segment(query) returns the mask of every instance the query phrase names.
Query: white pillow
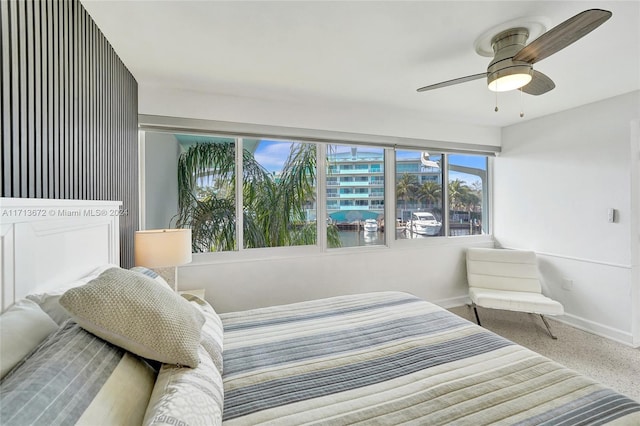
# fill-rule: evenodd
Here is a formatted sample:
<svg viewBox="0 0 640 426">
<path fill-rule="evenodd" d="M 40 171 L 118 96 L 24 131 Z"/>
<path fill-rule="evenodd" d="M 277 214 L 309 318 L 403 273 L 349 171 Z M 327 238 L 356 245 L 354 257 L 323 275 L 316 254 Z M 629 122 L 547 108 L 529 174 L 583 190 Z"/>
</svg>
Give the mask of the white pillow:
<svg viewBox="0 0 640 426">
<path fill-rule="evenodd" d="M 59 299 L 68 289 L 81 286 L 96 278 L 106 270 L 114 267 L 119 268 L 119 266 L 112 264 L 106 264 L 98 267 L 87 275 L 75 281 L 67 283 L 55 289 L 30 294 L 25 297 L 37 303 L 43 311 L 48 314 L 59 326 L 71 317 L 68 311 L 59 304 Z"/>
<path fill-rule="evenodd" d="M 224 330 L 222 321 L 211 305 L 203 299 L 193 295 L 183 293 L 182 296 L 198 309 L 201 311 L 205 319 L 201 332 L 201 345 L 208 353 L 219 372 L 223 374 L 223 336 Z"/>
<path fill-rule="evenodd" d="M 44 312 L 40 308 L 34 301 L 23 299 L 17 302 L 0 316 L 0 378 L 4 377 L 8 372 L 37 346 L 50 334 L 54 331 L 58 329 L 58 325 Z"/>
<path fill-rule="evenodd" d="M 198 349 L 201 361 L 194 369 L 176 367 L 175 365 L 163 364 L 155 383 L 142 425 L 147 426 L 196 425 L 218 426 L 222 424 L 222 419 L 224 396 L 224 387 L 221 373 L 210 358 L 206 349 L 201 344 Z"/>
</svg>

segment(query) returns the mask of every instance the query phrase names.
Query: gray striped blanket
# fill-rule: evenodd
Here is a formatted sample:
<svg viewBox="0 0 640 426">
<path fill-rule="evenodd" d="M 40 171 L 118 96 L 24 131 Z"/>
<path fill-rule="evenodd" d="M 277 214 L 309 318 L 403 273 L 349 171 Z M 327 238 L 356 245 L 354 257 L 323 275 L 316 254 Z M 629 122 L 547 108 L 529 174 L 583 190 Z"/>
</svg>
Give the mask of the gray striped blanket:
<svg viewBox="0 0 640 426">
<path fill-rule="evenodd" d="M 640 404 L 525 348 L 517 345 L 419 298 L 399 292 L 383 292 L 332 298 L 220 315 L 224 325 L 224 423 L 228 425 L 283 424 L 372 424 L 471 425 L 494 424 L 515 425 L 640 424 Z"/>
</svg>

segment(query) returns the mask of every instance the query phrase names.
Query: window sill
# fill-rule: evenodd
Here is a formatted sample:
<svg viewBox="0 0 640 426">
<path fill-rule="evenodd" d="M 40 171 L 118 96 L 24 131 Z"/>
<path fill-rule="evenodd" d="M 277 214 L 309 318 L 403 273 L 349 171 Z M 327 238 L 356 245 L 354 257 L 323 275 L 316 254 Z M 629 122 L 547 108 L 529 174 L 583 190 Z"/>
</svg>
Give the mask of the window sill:
<svg viewBox="0 0 640 426">
<path fill-rule="evenodd" d="M 393 240 L 387 245 L 348 247 L 323 250 L 318 246 L 302 246 L 248 249 L 240 251 L 203 253 L 193 254 L 193 259 L 191 263 L 180 267 L 253 261 L 263 261 L 324 256 L 349 256 L 389 250 L 414 250 L 426 247 L 443 246 L 467 246 L 485 243 L 494 243 L 493 235 L 476 235 L 474 236 L 458 236 L 403 240 Z"/>
</svg>

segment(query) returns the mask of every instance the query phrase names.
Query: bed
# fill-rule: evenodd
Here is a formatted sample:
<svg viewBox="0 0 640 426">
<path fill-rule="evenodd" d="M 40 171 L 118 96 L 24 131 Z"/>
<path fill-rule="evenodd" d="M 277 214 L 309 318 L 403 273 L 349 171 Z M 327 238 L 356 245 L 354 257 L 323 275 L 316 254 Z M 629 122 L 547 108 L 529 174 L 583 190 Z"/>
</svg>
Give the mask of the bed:
<svg viewBox="0 0 640 426">
<path fill-rule="evenodd" d="M 5 325 L 13 322 L 39 332 L 24 332 L 33 347 L 19 356 L 0 382 L 0 419 L 3 424 L 114 424 L 180 425 L 329 424 L 506 424 L 510 425 L 569 424 L 640 424 L 640 404 L 594 381 L 410 294 L 398 292 L 366 293 L 237 312 L 217 314 L 209 303 L 193 295 L 178 296 L 152 271 L 142 268 L 127 270 L 117 267 L 117 217 L 80 220 L 67 217 L 10 219 L 2 218 L 3 345 L 6 349 Z M 97 327 L 92 315 L 141 326 L 142 336 L 124 337 L 105 326 Z M 48 251 L 56 247 L 56 262 L 26 261 L 42 246 L 44 237 Z M 86 301 L 86 292 L 98 288 L 97 300 Z M 135 300 L 131 293 L 140 293 L 149 304 Z M 3 211 L 9 203 L 22 202 L 3 199 Z M 46 210 L 52 201 L 40 200 Z M 96 205 L 76 208 L 108 208 Z"/>
</svg>

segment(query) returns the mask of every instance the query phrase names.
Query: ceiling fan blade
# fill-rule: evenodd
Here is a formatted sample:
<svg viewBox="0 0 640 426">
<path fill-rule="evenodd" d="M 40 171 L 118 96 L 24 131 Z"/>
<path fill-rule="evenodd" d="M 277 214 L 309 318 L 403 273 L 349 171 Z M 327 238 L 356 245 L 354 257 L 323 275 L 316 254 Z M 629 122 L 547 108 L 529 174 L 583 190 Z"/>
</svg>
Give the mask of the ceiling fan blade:
<svg viewBox="0 0 640 426">
<path fill-rule="evenodd" d="M 524 61 L 533 64 L 551 55 L 568 46 L 586 35 L 595 29 L 611 17 L 612 13 L 609 11 L 598 9 L 591 9 L 582 12 L 572 17 L 543 34 L 539 37 L 523 48 L 512 58 L 515 61 Z"/>
<path fill-rule="evenodd" d="M 454 79 L 430 85 L 417 89 L 418 92 L 422 92 L 449 86 L 487 77 L 487 73 L 485 71 L 484 73 L 476 74 Z"/>
<path fill-rule="evenodd" d="M 538 71 L 534 70 L 533 73 L 532 80 L 526 85 L 521 88 L 522 92 L 532 95 L 540 95 L 545 93 L 555 88 L 555 84 L 549 77 L 542 73 Z"/>
</svg>

